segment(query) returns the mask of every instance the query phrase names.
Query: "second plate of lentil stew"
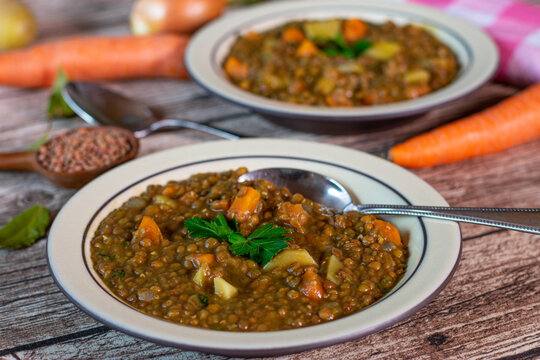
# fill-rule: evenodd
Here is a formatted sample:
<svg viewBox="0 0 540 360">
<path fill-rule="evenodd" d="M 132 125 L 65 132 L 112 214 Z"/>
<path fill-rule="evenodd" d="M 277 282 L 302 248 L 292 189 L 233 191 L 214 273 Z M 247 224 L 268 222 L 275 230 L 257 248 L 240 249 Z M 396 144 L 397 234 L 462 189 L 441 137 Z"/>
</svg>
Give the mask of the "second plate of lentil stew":
<svg viewBox="0 0 540 360">
<path fill-rule="evenodd" d="M 137 159 L 112 170 L 81 189 L 60 212 L 51 229 L 47 251 L 51 272 L 58 285 L 75 304 L 95 318 L 113 328 L 160 344 L 226 355 L 246 356 L 281 354 L 342 342 L 380 330 L 412 314 L 431 300 L 450 279 L 458 262 L 461 248 L 459 228 L 455 223 L 409 217 L 384 218 L 398 229 L 404 244 L 402 257 L 406 259 L 406 265 L 392 257 L 392 262 L 369 265 L 376 273 L 395 262 L 396 284 L 386 292 L 375 284 L 374 292 L 358 273 L 338 275 L 341 280 L 353 275 L 354 289 L 367 292 L 374 302 L 360 311 L 354 312 L 366 304 L 343 298 L 325 309 L 315 307 L 318 301 L 307 296 L 307 272 L 319 276 L 325 292 L 332 293 L 330 259 L 334 254 L 346 269 L 348 260 L 326 248 L 328 240 L 324 234 L 326 221 L 322 221 L 320 241 L 307 246 L 302 234 L 292 234 L 288 249 L 293 250 L 304 248 L 318 264 L 275 268 L 273 276 L 279 277 L 287 291 L 268 299 L 272 304 L 262 304 L 262 308 L 249 310 L 256 319 L 265 319 L 265 306 L 275 306 L 275 317 L 285 321 L 261 321 L 250 329 L 227 329 L 232 324 L 251 324 L 250 317 L 240 313 L 223 320 L 220 315 L 228 305 L 238 310 L 234 302 L 221 301 L 215 285 L 225 294 L 234 294 L 233 285 L 241 296 L 250 292 L 250 287 L 229 277 L 230 273 L 244 269 L 254 275 L 266 276 L 260 259 L 235 258 L 226 252 L 228 244 L 202 236 L 188 236 L 185 231 L 157 213 L 155 204 L 169 201 L 161 196 L 174 197 L 172 191 L 188 184 L 193 174 L 224 173 L 225 175 L 199 175 L 199 180 L 226 182 L 235 196 L 241 193 L 240 188 L 232 190 L 234 173 L 229 169 L 273 167 L 300 168 L 331 175 L 352 190 L 362 202 L 445 205 L 445 201 L 428 185 L 409 172 L 377 157 L 339 147 L 308 142 L 266 139 L 212 142 L 169 150 Z M 136 241 L 123 243 L 121 230 L 100 228 L 110 214 L 142 194 L 145 203 L 137 220 L 125 214 L 113 220 L 116 225 L 130 222 L 129 229 L 137 231 L 145 215 L 153 216 L 168 243 L 164 252 L 157 248 L 140 256 L 154 273 L 165 272 L 161 284 L 145 283 L 144 276 L 132 276 L 137 258 L 136 253 L 152 236 L 143 236 Z M 281 221 L 279 212 L 271 212 L 271 218 L 265 219 L 264 211 L 256 224 L 238 222 L 239 233 L 246 238 L 271 221 L 275 226 L 294 231 L 293 221 Z M 367 244 L 376 233 L 375 226 L 366 226 L 375 220 L 351 214 L 340 219 L 345 226 L 350 218 L 363 225 L 343 230 L 349 238 L 362 234 Z M 217 220 L 217 213 L 228 216 L 218 198 L 187 210 L 208 221 Z M 192 305 L 196 310 L 208 301 L 207 315 L 198 318 L 199 324 L 189 324 L 193 317 L 183 317 Z M 185 283 L 187 298 L 168 303 L 167 291 L 182 291 L 173 284 Z M 163 295 L 163 302 L 145 313 L 137 305 L 154 297 Z M 343 242 L 343 253 L 354 259 L 355 246 L 349 242 Z M 287 197 L 292 212 L 297 202 L 310 204 L 296 195 Z M 268 283 L 254 288 L 252 298 L 265 299 L 254 292 L 268 290 L 272 285 Z M 321 321 L 333 316 L 336 309 L 350 314 L 331 321 Z M 292 289 L 291 297 L 297 297 L 282 309 L 273 304 L 289 298 Z M 182 253 L 176 270 L 169 268 L 168 255 L 174 260 Z M 195 277 L 204 262 L 213 263 L 209 272 L 203 270 L 200 277 Z M 175 231 L 185 239 L 185 244 L 173 244 Z M 123 293 L 123 286 L 142 285 L 132 293 Z M 381 252 L 400 249 L 383 241 Z M 265 196 L 263 183 L 248 185 Z M 219 269 L 219 261 L 235 263 L 230 269 Z M 192 293 L 198 279 L 205 282 L 206 286 Z M 154 311 L 174 317 L 178 320 L 157 318 Z M 286 195 L 275 193 L 267 198 L 279 200 Z M 244 310 L 253 307 L 245 297 Z M 113 248 L 96 250 L 107 243 Z M 124 262 L 124 268 L 116 267 L 116 261 Z M 95 241 L 96 232 L 105 236 Z M 154 259 L 153 251 L 164 256 Z M 133 304 L 126 299 L 133 294 Z M 301 308 L 304 315 L 294 315 Z M 220 308 L 210 307 L 214 301 Z M 328 218 L 338 219 L 340 214 Z M 341 284 L 350 282 L 337 280 Z"/>
<path fill-rule="evenodd" d="M 233 45 L 223 65 L 223 69 L 232 83 L 246 91 L 275 100 L 305 105 L 339 107 L 367 106 L 415 99 L 438 90 L 449 84 L 456 78 L 460 67 L 456 56 L 448 46 L 420 26 L 412 24 L 400 26 L 391 21 L 379 25 L 357 18 L 297 21 L 260 33 L 250 32 L 240 37 Z"/>
<path fill-rule="evenodd" d="M 326 129 L 332 129 L 330 124 L 343 123 L 350 124 L 400 118 L 424 112 L 438 105 L 464 96 L 489 80 L 497 68 L 499 56 L 494 42 L 481 30 L 463 21 L 429 7 L 414 4 L 375 2 L 351 0 L 272 2 L 233 12 L 209 24 L 195 34 L 186 51 L 186 66 L 192 78 L 211 92 L 225 99 L 274 118 L 286 119 L 282 124 L 306 130 L 312 125 L 327 123 Z M 359 21 L 367 26 L 361 39 L 347 33 L 347 23 L 352 22 L 351 28 L 357 27 Z"/>
</svg>

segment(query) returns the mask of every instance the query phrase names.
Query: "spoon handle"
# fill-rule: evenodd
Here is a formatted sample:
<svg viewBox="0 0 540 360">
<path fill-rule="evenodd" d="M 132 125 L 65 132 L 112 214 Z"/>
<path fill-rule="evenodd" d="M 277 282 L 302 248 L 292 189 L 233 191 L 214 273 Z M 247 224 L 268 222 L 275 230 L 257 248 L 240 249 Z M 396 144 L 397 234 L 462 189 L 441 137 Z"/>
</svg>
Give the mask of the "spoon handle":
<svg viewBox="0 0 540 360">
<path fill-rule="evenodd" d="M 17 152 L 0 154 L 0 170 L 35 170 L 35 164 L 34 160 L 35 152 L 33 151 L 27 151 L 25 152 Z"/>
<path fill-rule="evenodd" d="M 156 131 L 161 129 L 172 128 L 186 128 L 198 130 L 202 132 L 208 133 L 225 139 L 231 140 L 235 140 L 246 137 L 248 136 L 241 135 L 228 131 L 227 131 L 196 122 L 178 119 L 166 119 L 155 122 L 149 128 L 135 132 L 135 135 L 139 138 L 144 137 Z"/>
<path fill-rule="evenodd" d="M 540 208 L 494 208 L 472 207 L 447 207 L 425 206 L 389 205 L 364 204 L 355 206 L 355 210 L 367 214 L 409 215 L 472 223 L 497 227 L 537 234 L 540 234 Z"/>
</svg>

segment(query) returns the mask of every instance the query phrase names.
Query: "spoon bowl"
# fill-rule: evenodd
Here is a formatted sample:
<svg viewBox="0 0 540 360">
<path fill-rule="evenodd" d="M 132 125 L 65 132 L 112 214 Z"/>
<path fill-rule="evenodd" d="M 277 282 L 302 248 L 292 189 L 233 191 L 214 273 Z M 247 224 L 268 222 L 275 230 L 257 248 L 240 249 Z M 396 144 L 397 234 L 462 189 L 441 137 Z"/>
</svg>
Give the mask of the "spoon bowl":
<svg viewBox="0 0 540 360">
<path fill-rule="evenodd" d="M 427 217 L 461 222 L 465 222 L 498 227 L 537 234 L 540 234 L 540 208 L 497 208 L 475 207 L 454 207 L 372 204 L 366 204 L 358 205 L 356 197 L 349 192 L 344 186 L 334 179 L 311 171 L 287 168 L 266 168 L 249 172 L 239 177 L 240 182 L 252 180 L 263 179 L 273 182 L 279 188 L 286 187 L 293 193 L 299 193 L 316 202 L 338 211 L 349 211 L 354 210 L 367 214 L 390 215 L 405 215 Z"/>
<path fill-rule="evenodd" d="M 130 150 L 121 157 L 116 159 L 105 166 L 88 170 L 69 172 L 57 172 L 49 169 L 42 165 L 38 158 L 38 151 L 28 151 L 0 154 L 0 170 L 13 170 L 34 171 L 39 173 L 52 183 L 58 186 L 68 188 L 78 189 L 80 188 L 104 172 L 112 168 L 136 157 L 139 149 L 139 142 L 132 132 L 123 128 L 113 127 L 103 127 L 106 129 L 120 131 L 125 134 L 130 146 Z M 46 147 L 47 144 L 41 145 Z"/>
<path fill-rule="evenodd" d="M 189 128 L 197 130 L 230 140 L 235 140 L 246 136 L 234 133 L 192 121 L 180 119 L 168 119 L 158 120 L 150 108 L 143 104 L 135 101 L 109 89 L 103 87 L 96 83 L 78 81 L 67 83 L 62 92 L 63 98 L 73 111 L 89 124 L 95 125 L 118 126 L 132 131 L 138 139 L 144 137 L 156 131 L 164 129 Z"/>
</svg>

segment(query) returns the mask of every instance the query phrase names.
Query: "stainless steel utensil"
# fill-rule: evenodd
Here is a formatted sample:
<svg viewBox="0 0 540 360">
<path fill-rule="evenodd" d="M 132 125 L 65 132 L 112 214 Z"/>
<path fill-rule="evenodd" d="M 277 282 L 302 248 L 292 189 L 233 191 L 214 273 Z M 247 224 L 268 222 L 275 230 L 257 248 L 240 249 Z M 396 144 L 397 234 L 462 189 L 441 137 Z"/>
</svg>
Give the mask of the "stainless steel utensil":
<svg viewBox="0 0 540 360">
<path fill-rule="evenodd" d="M 364 204 L 359 205 L 355 204 L 356 200 L 345 187 L 335 180 L 317 173 L 305 170 L 285 168 L 268 168 L 253 171 L 241 176 L 238 181 L 243 181 L 259 179 L 265 179 L 274 183 L 279 187 L 286 187 L 293 193 L 297 192 L 314 201 L 339 211 L 346 211 L 355 210 L 367 214 L 407 215 L 432 218 L 485 225 L 538 234 L 540 234 L 540 208 L 497 208 L 475 207 L 450 207 L 428 206 L 398 205 Z"/>
<path fill-rule="evenodd" d="M 234 133 L 192 121 L 180 119 L 168 119 L 158 120 L 149 107 L 103 87 L 96 83 L 77 81 L 68 83 L 62 91 L 62 95 L 67 104 L 85 121 L 93 125 L 106 125 L 123 127 L 133 131 L 137 138 L 142 138 L 158 130 L 184 128 L 194 129 L 226 139 L 235 140 L 246 136 Z"/>
</svg>

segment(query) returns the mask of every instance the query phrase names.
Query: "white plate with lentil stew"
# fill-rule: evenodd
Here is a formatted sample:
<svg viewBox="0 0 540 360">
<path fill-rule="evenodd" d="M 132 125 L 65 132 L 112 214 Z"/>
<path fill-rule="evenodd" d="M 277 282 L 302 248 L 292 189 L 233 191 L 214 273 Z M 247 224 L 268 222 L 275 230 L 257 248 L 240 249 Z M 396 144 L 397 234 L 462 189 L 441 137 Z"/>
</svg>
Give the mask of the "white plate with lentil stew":
<svg viewBox="0 0 540 360">
<path fill-rule="evenodd" d="M 331 241 L 337 242 L 330 255 L 342 259 L 341 272 L 330 274 L 330 265 L 309 263 L 305 269 L 299 269 L 298 260 L 283 271 L 273 270 L 271 276 L 283 276 L 282 288 L 276 288 L 264 273 L 270 266 L 260 267 L 252 260 L 230 255 L 226 244 L 214 238 L 192 239 L 181 226 L 189 219 L 188 212 L 201 206 L 203 217 L 214 211 L 235 208 L 227 199 L 227 191 L 235 188 L 234 177 L 246 171 L 270 167 L 283 167 L 305 169 L 332 176 L 353 192 L 361 202 L 446 206 L 446 202 L 432 187 L 408 171 L 375 156 L 336 146 L 303 141 L 264 139 L 248 139 L 235 141 L 218 141 L 172 149 L 140 158 L 113 169 L 91 182 L 73 196 L 60 212 L 51 227 L 47 249 L 49 265 L 54 279 L 66 296 L 90 316 L 119 331 L 167 346 L 233 356 L 257 356 L 283 354 L 352 340 L 384 329 L 410 316 L 431 301 L 450 280 L 459 262 L 461 251 L 461 235 L 457 223 L 403 216 L 385 217 L 397 230 L 404 246 L 397 248 L 373 232 L 374 218 L 330 213 L 320 213 L 332 219 L 335 229 L 329 228 L 321 216 L 317 221 L 321 229 L 310 228 L 321 250 Z M 318 211 L 316 205 L 301 197 L 257 183 L 247 183 L 269 201 L 276 197 L 287 199 L 291 209 L 312 213 Z M 199 261 L 214 267 L 215 262 L 229 265 L 214 269 L 225 278 L 209 286 L 193 287 L 205 274 Z M 155 245 L 149 232 L 139 239 L 137 234 L 145 216 L 153 217 L 164 233 Z M 375 284 L 367 278 L 347 278 L 348 274 L 355 276 L 355 268 L 366 268 L 371 277 L 395 264 L 406 253 L 406 265 L 381 274 L 384 278 Z M 295 278 L 322 275 L 324 297 L 317 299 Z M 233 271 L 264 277 L 240 284 L 227 276 L 227 266 Z M 241 232 L 255 220 L 264 223 L 266 215 L 262 212 L 237 219 Z M 302 251 L 297 245 L 302 237 L 295 236 L 289 247 L 267 262 L 267 266 L 287 250 Z M 176 206 L 184 206 L 181 218 L 160 217 Z M 143 211 L 132 219 L 121 211 L 132 208 Z M 378 286 L 392 278 L 396 280 L 386 291 Z M 202 187 L 204 198 L 197 206 L 197 191 Z M 204 184 L 220 184 L 220 180 L 227 184 L 222 190 Z M 334 300 L 317 309 L 319 303 L 327 300 L 334 295 Z M 164 300 L 151 309 L 148 305 L 159 298 Z M 378 259 L 375 250 L 391 252 L 393 257 L 382 253 Z M 339 249 L 338 240 L 348 238 L 345 246 Z M 125 251 L 128 263 L 118 265 Z M 355 221 L 360 225 L 353 229 L 346 223 Z M 236 299 L 233 307 L 222 299 Z M 141 272 L 138 266 L 143 263 L 150 266 Z M 334 317 L 336 306 L 343 316 Z M 297 225 L 288 218 L 289 229 Z M 232 191 L 238 197 L 247 191 Z M 152 286 L 146 279 L 151 277 L 156 281 Z M 323 249 L 315 259 L 326 256 Z M 129 289 L 143 282 L 143 288 Z M 354 307 L 366 299 L 366 306 Z M 141 252 L 147 244 L 152 251 Z M 279 224 L 280 216 L 270 219 Z M 308 246 L 312 255 L 318 253 Z"/>
<path fill-rule="evenodd" d="M 499 56 L 494 42 L 481 30 L 465 22 L 429 7 L 414 4 L 374 2 L 351 0 L 331 1 L 288 1 L 259 5 L 230 14 L 208 25 L 197 33 L 191 41 L 186 52 L 186 65 L 193 79 L 213 93 L 225 99 L 252 109 L 292 127 L 325 131 L 334 129 L 339 126 L 350 130 L 351 126 L 414 115 L 468 94 L 491 78 L 497 68 Z"/>
</svg>

